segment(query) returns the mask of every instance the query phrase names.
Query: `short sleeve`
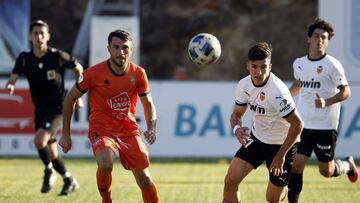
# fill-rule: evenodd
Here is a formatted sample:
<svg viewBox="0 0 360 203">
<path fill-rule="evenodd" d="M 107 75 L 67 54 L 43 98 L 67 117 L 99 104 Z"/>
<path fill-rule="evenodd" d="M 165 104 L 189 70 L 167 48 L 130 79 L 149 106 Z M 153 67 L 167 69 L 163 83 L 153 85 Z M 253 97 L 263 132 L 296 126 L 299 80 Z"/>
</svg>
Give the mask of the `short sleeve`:
<svg viewBox="0 0 360 203">
<path fill-rule="evenodd" d="M 248 101 L 249 94 L 248 96 L 246 93 L 246 91 L 244 87 L 244 81 L 242 80 L 238 82 L 235 92 L 235 104 L 242 106 L 243 106 L 247 105 Z"/>
<path fill-rule="evenodd" d="M 25 58 L 25 54 L 23 51 L 17 58 L 13 69 L 12 72 L 12 73 L 21 75 L 22 74 L 24 73 L 25 64 L 26 56 Z"/>
<path fill-rule="evenodd" d="M 68 53 L 64 51 L 59 50 L 59 54 L 61 59 L 63 63 L 62 64 L 63 68 L 68 69 L 74 69 L 76 67 L 77 59 Z"/>
<path fill-rule="evenodd" d="M 138 90 L 136 91 L 138 91 L 138 95 L 140 96 L 144 96 L 148 94 L 149 92 L 150 94 L 150 87 L 149 89 L 148 79 L 146 73 L 144 69 L 138 69 L 140 70 L 138 75 L 139 75 L 137 86 Z"/>
<path fill-rule="evenodd" d="M 344 69 L 342 65 L 339 61 L 337 61 L 337 60 L 333 62 L 334 66 L 335 67 L 331 69 L 331 77 L 333 82 L 337 87 L 341 86 L 348 85 L 348 83 L 347 78 L 346 78 Z"/>
<path fill-rule="evenodd" d="M 85 93 L 90 89 L 90 80 L 91 82 L 90 72 L 89 70 L 85 70 L 80 76 L 77 82 L 76 81 L 76 86 L 80 92 Z"/>
<path fill-rule="evenodd" d="M 293 63 L 293 75 L 295 79 L 295 80 L 299 80 L 299 77 L 297 72 L 298 68 L 297 58 Z"/>
<path fill-rule="evenodd" d="M 289 115 L 295 110 L 296 106 L 294 101 L 290 93 L 287 89 L 284 89 L 278 93 L 275 96 L 274 94 L 273 104 L 271 104 L 275 107 L 282 118 L 286 118 Z"/>
</svg>

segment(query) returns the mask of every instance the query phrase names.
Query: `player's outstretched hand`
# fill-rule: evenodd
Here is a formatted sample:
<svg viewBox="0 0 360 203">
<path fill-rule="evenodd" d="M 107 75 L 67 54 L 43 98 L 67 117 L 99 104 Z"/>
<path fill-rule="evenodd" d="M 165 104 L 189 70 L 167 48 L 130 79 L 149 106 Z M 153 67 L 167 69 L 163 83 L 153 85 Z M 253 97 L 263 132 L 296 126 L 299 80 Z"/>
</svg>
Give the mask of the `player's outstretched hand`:
<svg viewBox="0 0 360 203">
<path fill-rule="evenodd" d="M 143 133 L 146 140 L 150 145 L 154 143 L 156 139 L 156 134 L 155 130 L 147 130 Z"/>
<path fill-rule="evenodd" d="M 71 149 L 72 145 L 72 141 L 70 136 L 63 136 L 65 135 L 61 136 L 60 141 L 59 139 L 59 144 L 62 148 L 63 152 L 66 153 Z"/>
</svg>

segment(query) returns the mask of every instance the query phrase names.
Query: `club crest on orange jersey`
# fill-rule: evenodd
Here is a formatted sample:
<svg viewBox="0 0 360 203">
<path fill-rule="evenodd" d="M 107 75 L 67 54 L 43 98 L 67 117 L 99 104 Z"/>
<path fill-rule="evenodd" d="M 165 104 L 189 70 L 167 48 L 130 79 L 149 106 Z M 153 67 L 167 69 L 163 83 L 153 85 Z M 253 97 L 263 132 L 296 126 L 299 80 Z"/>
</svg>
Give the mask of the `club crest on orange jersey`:
<svg viewBox="0 0 360 203">
<path fill-rule="evenodd" d="M 136 80 L 135 76 L 131 76 L 130 81 L 132 84 L 135 84 Z"/>
<path fill-rule="evenodd" d="M 318 66 L 317 69 L 317 73 L 320 74 L 322 72 L 323 68 L 322 66 Z"/>
</svg>

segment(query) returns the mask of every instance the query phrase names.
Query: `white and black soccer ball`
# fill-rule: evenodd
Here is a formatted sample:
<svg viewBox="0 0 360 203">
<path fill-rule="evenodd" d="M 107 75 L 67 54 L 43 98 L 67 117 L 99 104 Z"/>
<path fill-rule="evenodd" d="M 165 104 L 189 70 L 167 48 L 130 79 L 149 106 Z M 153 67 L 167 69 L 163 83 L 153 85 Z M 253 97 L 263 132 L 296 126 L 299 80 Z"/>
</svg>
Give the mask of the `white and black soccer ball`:
<svg viewBox="0 0 360 203">
<path fill-rule="evenodd" d="M 214 63 L 218 60 L 221 54 L 221 46 L 219 41 L 214 35 L 207 33 L 200 33 L 193 37 L 189 43 L 188 50 L 188 54 L 191 60 L 195 63 L 203 66 Z"/>
</svg>

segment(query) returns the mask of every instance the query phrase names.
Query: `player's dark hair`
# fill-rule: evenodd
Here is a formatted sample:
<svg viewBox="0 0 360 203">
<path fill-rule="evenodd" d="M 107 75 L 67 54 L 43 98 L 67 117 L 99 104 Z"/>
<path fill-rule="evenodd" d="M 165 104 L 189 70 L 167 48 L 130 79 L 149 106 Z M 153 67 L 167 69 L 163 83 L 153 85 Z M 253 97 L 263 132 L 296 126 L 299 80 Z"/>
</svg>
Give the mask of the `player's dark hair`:
<svg viewBox="0 0 360 203">
<path fill-rule="evenodd" d="M 311 37 L 315 29 L 321 29 L 326 31 L 327 33 L 328 31 L 328 39 L 330 40 L 334 35 L 334 30 L 332 25 L 324 20 L 320 18 L 316 18 L 312 24 L 308 26 L 308 33 L 307 33 L 309 38 Z"/>
<path fill-rule="evenodd" d="M 109 34 L 108 38 L 108 42 L 109 46 L 113 37 L 117 37 L 125 41 L 132 41 L 132 39 L 130 33 L 124 30 L 122 30 L 118 29 L 113 31 Z"/>
<path fill-rule="evenodd" d="M 269 58 L 271 61 L 272 45 L 266 42 L 259 42 L 251 48 L 250 49 L 248 52 L 248 60 L 252 61 L 259 60 L 263 60 L 267 58 Z"/>
<path fill-rule="evenodd" d="M 46 27 L 49 33 L 50 31 L 48 24 L 44 21 L 42 20 L 36 20 L 32 22 L 31 21 L 29 32 L 30 30 L 30 34 L 31 33 L 34 27 L 37 26 Z"/>
</svg>

